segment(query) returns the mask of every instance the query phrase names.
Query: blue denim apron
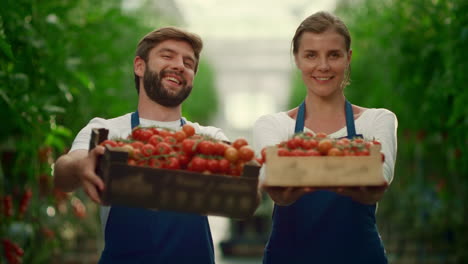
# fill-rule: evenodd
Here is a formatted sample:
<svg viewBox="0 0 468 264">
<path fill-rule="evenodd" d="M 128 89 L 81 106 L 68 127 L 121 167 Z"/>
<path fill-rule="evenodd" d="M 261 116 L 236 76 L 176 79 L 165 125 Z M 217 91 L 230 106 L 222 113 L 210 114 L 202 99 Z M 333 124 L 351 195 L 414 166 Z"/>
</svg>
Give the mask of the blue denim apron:
<svg viewBox="0 0 468 264">
<path fill-rule="evenodd" d="M 366 263 L 377 264 L 387 263 L 385 252 L 376 226 L 375 215 L 376 205 L 365 205 L 354 201 L 348 197 L 328 191 L 320 190 L 305 195 L 289 206 L 274 205 L 272 231 L 264 253 L 263 263 L 267 264 L 302 263 L 325 264 L 336 264 L 351 263 L 362 264 Z M 347 138 L 362 137 L 356 134 L 353 113 L 351 104 L 346 100 L 345 107 L 347 134 Z M 305 102 L 300 105 L 296 121 L 295 133 L 302 132 L 304 128 Z"/>
<path fill-rule="evenodd" d="M 165 211 L 157 211 L 119 206 L 112 206 L 109 213 L 105 229 L 105 247 L 101 255 L 100 264 L 118 264 L 123 263 L 128 264 L 145 263 L 201 263 L 205 264 L 214 263 L 214 249 L 211 234 L 207 217 L 195 214 L 189 214 Z M 133 112 L 131 119 L 131 126 L 133 128 L 139 125 L 139 117 L 138 112 Z M 181 126 L 186 122 L 181 118 Z"/>
</svg>

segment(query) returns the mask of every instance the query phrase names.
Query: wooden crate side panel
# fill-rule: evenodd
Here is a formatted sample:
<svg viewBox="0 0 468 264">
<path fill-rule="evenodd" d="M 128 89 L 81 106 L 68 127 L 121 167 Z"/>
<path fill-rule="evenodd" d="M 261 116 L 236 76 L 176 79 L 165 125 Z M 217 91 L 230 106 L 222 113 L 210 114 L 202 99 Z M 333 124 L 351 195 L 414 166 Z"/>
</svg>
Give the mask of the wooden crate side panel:
<svg viewBox="0 0 468 264">
<path fill-rule="evenodd" d="M 379 149 L 373 149 L 370 156 L 350 156 L 336 157 L 324 156 L 316 157 L 312 156 L 306 157 L 278 157 L 276 147 L 271 147 L 267 149 L 267 160 L 265 184 L 273 186 L 349 186 L 369 186 L 382 185 L 386 183 L 385 179 L 383 175 L 381 158 Z"/>
</svg>

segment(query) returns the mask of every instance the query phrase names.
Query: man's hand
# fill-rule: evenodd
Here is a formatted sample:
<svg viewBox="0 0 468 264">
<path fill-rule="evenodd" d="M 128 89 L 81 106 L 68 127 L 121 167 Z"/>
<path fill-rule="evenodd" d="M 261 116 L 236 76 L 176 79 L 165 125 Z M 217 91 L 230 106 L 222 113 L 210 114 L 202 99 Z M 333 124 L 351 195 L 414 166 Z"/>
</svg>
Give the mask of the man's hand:
<svg viewBox="0 0 468 264">
<path fill-rule="evenodd" d="M 351 197 L 355 201 L 365 204 L 374 204 L 378 202 L 383 196 L 389 185 L 383 186 L 376 186 L 354 187 L 341 187 L 332 190 L 339 194 Z"/>
<path fill-rule="evenodd" d="M 273 201 L 277 204 L 281 206 L 285 206 L 289 205 L 293 203 L 297 200 L 303 195 L 311 192 L 315 190 L 309 187 L 275 187 L 261 186 L 262 189 L 267 192 Z"/>
<path fill-rule="evenodd" d="M 88 196 L 95 202 L 100 204 L 102 203 L 99 197 L 99 192 L 104 191 L 104 184 L 100 177 L 95 173 L 95 171 L 97 164 L 97 160 L 98 156 L 103 155 L 105 150 L 104 146 L 97 146 L 87 154 L 89 155 L 83 159 L 79 160 L 78 165 L 79 163 L 77 170 L 79 179 L 80 179 L 83 189 Z"/>
<path fill-rule="evenodd" d="M 99 192 L 104 190 L 104 184 L 100 177 L 95 172 L 98 156 L 104 154 L 105 148 L 101 146 L 97 146 L 92 150 L 88 152 L 87 150 L 76 150 L 60 157 L 56 162 L 54 168 L 54 182 L 56 187 L 67 192 L 73 191 L 81 186 L 87 195 L 95 202 L 101 204 L 101 201 L 99 197 Z"/>
</svg>

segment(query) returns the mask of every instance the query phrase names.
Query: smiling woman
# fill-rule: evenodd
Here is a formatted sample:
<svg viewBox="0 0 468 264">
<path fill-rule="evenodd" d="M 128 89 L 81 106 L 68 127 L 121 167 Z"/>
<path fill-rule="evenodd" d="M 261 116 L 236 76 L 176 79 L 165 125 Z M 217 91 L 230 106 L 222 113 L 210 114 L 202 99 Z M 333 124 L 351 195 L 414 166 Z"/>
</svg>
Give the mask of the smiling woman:
<svg viewBox="0 0 468 264">
<path fill-rule="evenodd" d="M 380 140 L 386 158 L 383 167 L 383 175 L 391 183 L 396 156 L 396 116 L 387 109 L 368 109 L 349 103 L 343 93 L 343 88 L 347 85 L 352 52 L 350 48 L 351 42 L 350 35 L 346 26 L 338 17 L 326 12 L 318 12 L 305 19 L 296 30 L 292 43 L 295 62 L 301 74 L 303 83 L 306 87 L 306 96 L 300 106 L 287 111 L 262 116 L 254 123 L 253 140 L 255 148 L 259 152 L 265 147 L 275 145 L 290 138 L 293 134 L 305 131 L 315 135 L 325 132 L 331 138 L 350 138 L 361 137 Z M 262 186 L 275 203 L 271 235 L 265 250 L 264 263 L 307 263 L 312 259 L 318 263 L 371 263 L 382 264 L 387 263 L 386 255 L 377 230 L 375 219 L 376 203 L 382 198 L 387 186 L 375 188 L 344 188 L 329 191 L 295 187 L 287 188 Z"/>
</svg>

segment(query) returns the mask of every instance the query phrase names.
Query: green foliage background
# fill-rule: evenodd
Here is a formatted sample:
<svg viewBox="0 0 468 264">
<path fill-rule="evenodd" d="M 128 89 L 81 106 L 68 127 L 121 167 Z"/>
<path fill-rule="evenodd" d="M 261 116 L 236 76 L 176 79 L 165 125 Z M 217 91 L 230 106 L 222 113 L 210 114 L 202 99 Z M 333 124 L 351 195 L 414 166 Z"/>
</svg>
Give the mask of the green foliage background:
<svg viewBox="0 0 468 264">
<path fill-rule="evenodd" d="M 451 255 L 460 263 L 468 262 L 468 226 L 466 222 L 468 215 L 466 204 L 468 200 L 468 157 L 467 149 L 468 113 L 468 92 L 467 88 L 468 78 L 468 2 L 459 0 L 416 0 L 412 1 L 398 0 L 340 1 L 335 12 L 344 20 L 351 33 L 353 50 L 351 84 L 345 91 L 347 97 L 352 103 L 368 107 L 391 109 L 397 116 L 399 121 L 398 136 L 398 156 L 394 181 L 385 197 L 379 205 L 379 223 L 407 236 L 414 241 L 430 241 L 436 247 L 441 244 L 451 245 L 445 256 Z M 297 71 L 293 77 L 293 90 L 289 106 L 295 107 L 303 100 L 306 90 Z"/>
<path fill-rule="evenodd" d="M 141 8 L 122 11 L 122 1 L 87 0 L 63 1 L 4 0 L 0 9 L 0 118 L 2 122 L 0 137 L 1 168 L 0 173 L 0 238 L 11 240 L 24 249 L 23 263 L 50 263 L 51 258 L 72 243 L 76 242 L 77 234 L 85 232 L 88 237 L 99 236 L 97 209 L 82 193 L 65 194 L 53 189 L 51 172 L 53 161 L 69 147 L 76 133 L 94 116 L 109 118 L 136 110 L 137 96 L 134 86 L 132 63 L 137 42 L 148 32 L 160 26 L 180 24 L 172 14 L 164 14 L 147 0 Z M 208 62 L 202 60 L 196 80 L 192 98 L 184 105 L 184 115 L 201 123 L 207 123 L 217 106 L 211 67 Z M 25 190 L 31 190 L 33 195 L 25 215 L 21 216 L 18 212 Z M 4 201 L 7 196 L 13 197 L 14 216 L 8 217 L 3 213 L 6 208 Z M 84 218 L 77 217 L 76 201 L 86 206 L 88 216 Z M 0 262 L 5 263 L 3 247 L 0 254 Z M 200 107 L 210 105 L 210 109 Z"/>
</svg>

